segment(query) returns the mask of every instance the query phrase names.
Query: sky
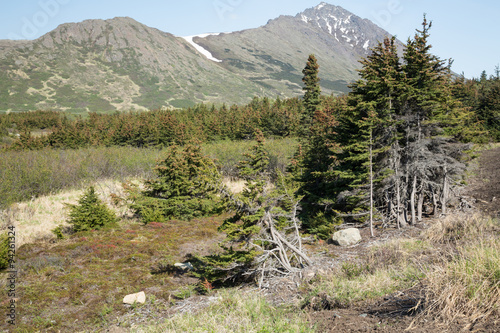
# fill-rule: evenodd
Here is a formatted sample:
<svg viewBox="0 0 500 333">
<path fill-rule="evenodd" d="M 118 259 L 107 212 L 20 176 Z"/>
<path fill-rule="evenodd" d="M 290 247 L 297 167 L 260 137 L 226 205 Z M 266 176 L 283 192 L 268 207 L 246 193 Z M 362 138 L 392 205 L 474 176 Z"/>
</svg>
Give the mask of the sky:
<svg viewBox="0 0 500 333">
<path fill-rule="evenodd" d="M 266 24 L 269 20 L 282 15 L 294 15 L 319 4 L 321 0 L 144 0 L 137 1 L 116 0 L 3 0 L 0 6 L 0 39 L 35 39 L 52 30 L 61 24 L 71 22 L 80 22 L 86 19 L 108 19 L 120 16 L 128 16 L 146 25 L 179 36 L 187 36 L 211 32 L 228 32 L 259 27 Z M 404 42 L 415 34 L 415 29 L 420 29 L 424 12 L 433 23 L 430 33 L 430 42 L 433 46 L 431 52 L 443 60 L 453 58 L 452 70 L 469 78 L 478 77 L 484 69 L 489 76 L 493 74 L 496 66 L 500 64 L 500 1 L 494 0 L 326 0 L 330 4 L 340 6 L 363 18 L 369 19 Z"/>
</svg>

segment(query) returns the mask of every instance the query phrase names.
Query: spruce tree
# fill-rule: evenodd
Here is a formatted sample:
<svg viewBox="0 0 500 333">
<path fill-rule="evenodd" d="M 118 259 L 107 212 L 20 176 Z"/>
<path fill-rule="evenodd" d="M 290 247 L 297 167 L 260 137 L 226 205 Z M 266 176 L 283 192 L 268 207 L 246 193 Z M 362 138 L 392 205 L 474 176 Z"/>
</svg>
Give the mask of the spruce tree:
<svg viewBox="0 0 500 333">
<path fill-rule="evenodd" d="M 222 208 L 220 200 L 217 195 L 220 182 L 220 175 L 214 162 L 202 154 L 200 145 L 191 143 L 184 146 L 173 145 L 169 147 L 163 160 L 161 160 L 155 168 L 156 178 L 146 181 L 145 188 L 142 192 L 130 191 L 131 206 L 142 219 L 143 223 L 154 222 L 162 222 L 169 218 L 190 219 L 195 217 L 204 216 L 219 212 Z"/>
<path fill-rule="evenodd" d="M 305 67 L 302 72 L 304 76 L 302 80 L 306 86 L 303 87 L 304 95 L 303 100 L 305 107 L 305 112 L 303 118 L 303 125 L 307 131 L 307 129 L 312 123 L 312 119 L 320 104 L 320 100 L 321 90 L 319 82 L 321 81 L 318 75 L 319 70 L 319 66 L 316 58 L 314 54 L 310 54 Z"/>
<path fill-rule="evenodd" d="M 239 163 L 240 173 L 245 180 L 245 190 L 239 195 L 235 195 L 223 190 L 223 194 L 228 202 L 228 206 L 235 212 L 233 216 L 225 221 L 219 229 L 227 235 L 226 240 L 220 244 L 224 252 L 217 255 L 199 258 L 202 264 L 197 267 L 199 276 L 206 278 L 211 282 L 223 282 L 229 279 L 238 282 L 250 279 L 258 279 L 261 286 L 265 278 L 280 275 L 286 275 L 299 272 L 302 267 L 311 263 L 310 259 L 303 252 L 299 233 L 300 223 L 297 218 L 298 203 L 299 199 L 292 195 L 294 191 L 289 188 L 290 182 L 281 175 L 275 189 L 268 187 L 269 178 L 267 167 L 269 160 L 264 141 L 264 136 L 260 130 L 255 130 L 255 135 L 257 142 L 245 156 L 244 160 Z"/>
<path fill-rule="evenodd" d="M 115 213 L 108 208 L 99 198 L 93 186 L 90 186 L 79 200 L 77 205 L 68 205 L 70 208 L 69 218 L 68 223 L 72 225 L 75 232 L 81 231 L 96 230 L 109 226 L 115 223 L 117 220 Z"/>
<path fill-rule="evenodd" d="M 449 65 L 430 53 L 431 46 L 428 42 L 430 25 L 424 16 L 423 26 L 407 44 L 404 50 L 402 64 L 396 48 L 395 38 L 386 39 L 375 47 L 367 58 L 361 61 L 360 79 L 352 85 L 344 107 L 339 107 L 336 112 L 336 123 L 326 136 L 312 132 L 309 141 L 310 146 L 305 152 L 302 190 L 305 204 L 322 203 L 323 211 L 346 220 L 364 221 L 366 216 L 383 217 L 385 222 L 394 222 L 399 226 L 414 222 L 422 218 L 425 200 L 436 213 L 438 205 L 445 212 L 452 179 L 462 171 L 464 166 L 459 160 L 460 152 L 464 146 L 453 142 L 465 138 L 465 127 L 472 122 L 471 113 L 452 96 Z M 326 152 L 320 157 L 317 152 Z"/>
</svg>

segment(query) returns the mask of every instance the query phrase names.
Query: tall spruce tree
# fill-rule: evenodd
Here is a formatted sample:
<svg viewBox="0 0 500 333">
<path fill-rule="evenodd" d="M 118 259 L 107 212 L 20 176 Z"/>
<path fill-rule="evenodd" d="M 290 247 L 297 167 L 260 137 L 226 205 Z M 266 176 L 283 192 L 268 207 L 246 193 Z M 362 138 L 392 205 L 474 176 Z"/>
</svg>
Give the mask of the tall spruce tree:
<svg viewBox="0 0 500 333">
<path fill-rule="evenodd" d="M 316 137 L 317 133 L 311 132 L 310 143 L 314 143 L 315 151 L 327 151 L 331 147 L 336 147 L 328 158 L 315 158 L 312 149 L 306 150 L 303 176 L 304 201 L 330 202 L 324 210 L 345 219 L 365 221 L 367 216 L 380 218 L 386 223 L 394 222 L 399 226 L 414 222 L 422 218 L 425 206 L 433 208 L 435 214 L 440 207 L 442 212 L 446 211 L 448 196 L 454 179 L 465 167 L 459 160 L 463 145 L 457 142 L 463 130 L 462 120 L 470 121 L 470 114 L 451 94 L 450 68 L 441 60 L 430 53 L 431 46 L 428 42 L 430 25 L 424 16 L 423 26 L 407 44 L 404 50 L 402 64 L 398 55 L 394 38 L 386 39 L 375 47 L 367 58 L 361 61 L 360 79 L 353 84 L 345 107 L 338 108 L 336 115 L 337 124 L 329 131 L 328 140 Z M 312 180 L 323 184 L 318 185 L 324 192 L 317 197 Z"/>
<path fill-rule="evenodd" d="M 306 65 L 302 72 L 304 76 L 302 80 L 306 86 L 303 87 L 304 93 L 303 101 L 305 106 L 305 112 L 303 118 L 303 126 L 307 129 L 311 126 L 314 115 L 320 105 L 320 101 L 321 89 L 319 84 L 320 80 L 318 73 L 319 71 L 319 66 L 316 58 L 314 54 L 310 54 L 308 58 Z"/>
<path fill-rule="evenodd" d="M 348 106 L 339 115 L 339 125 L 337 129 L 337 141 L 341 148 L 337 154 L 338 164 L 334 168 L 337 179 L 337 191 L 342 199 L 339 203 L 343 212 L 351 212 L 346 215 L 358 217 L 369 214 L 370 227 L 373 223 L 374 207 L 374 187 L 389 175 L 389 166 L 386 162 L 389 148 L 396 138 L 395 127 L 396 123 L 394 114 L 398 104 L 398 95 L 401 90 L 401 68 L 395 44 L 395 38 L 386 38 L 383 43 L 379 43 L 368 57 L 360 62 L 363 66 L 359 73 L 361 78 L 351 86 L 352 91 L 347 98 Z"/>
</svg>

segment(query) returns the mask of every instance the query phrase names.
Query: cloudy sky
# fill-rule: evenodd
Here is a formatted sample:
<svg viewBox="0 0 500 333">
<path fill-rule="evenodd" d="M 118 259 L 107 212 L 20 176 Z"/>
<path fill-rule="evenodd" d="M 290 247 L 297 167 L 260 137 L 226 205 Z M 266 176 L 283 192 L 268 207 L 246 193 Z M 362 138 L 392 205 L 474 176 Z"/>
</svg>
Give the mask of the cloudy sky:
<svg viewBox="0 0 500 333">
<path fill-rule="evenodd" d="M 86 19 L 107 19 L 119 16 L 128 16 L 144 24 L 178 36 L 185 36 L 211 32 L 227 32 L 258 27 L 281 15 L 294 15 L 308 8 L 318 5 L 322 0 L 143 0 L 137 1 L 115 0 L 24 0 L 20 1 L 5 1 L 0 8 L 0 39 L 34 39 L 52 30 L 62 23 L 82 21 Z M 423 14 L 426 13 L 428 19 L 433 21 L 430 41 L 433 46 L 433 53 L 443 59 L 454 58 L 453 70 L 458 73 L 464 73 L 466 77 L 478 77 L 484 69 L 489 74 L 493 74 L 495 67 L 500 64 L 500 1 L 493 0 L 330 0 L 326 3 L 340 6 L 363 18 L 367 18 L 405 42 L 421 25 Z"/>
</svg>

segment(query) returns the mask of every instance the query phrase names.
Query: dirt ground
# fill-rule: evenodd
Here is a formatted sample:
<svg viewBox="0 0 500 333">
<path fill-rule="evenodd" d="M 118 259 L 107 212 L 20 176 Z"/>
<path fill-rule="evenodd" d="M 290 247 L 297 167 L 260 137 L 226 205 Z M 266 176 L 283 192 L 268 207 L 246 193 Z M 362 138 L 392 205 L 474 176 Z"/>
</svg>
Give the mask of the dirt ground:
<svg viewBox="0 0 500 333">
<path fill-rule="evenodd" d="M 465 193 L 467 195 L 476 199 L 476 206 L 484 212 L 493 216 L 499 217 L 500 211 L 500 147 L 490 150 L 484 151 L 479 158 L 479 163 L 477 168 L 473 172 L 474 175 L 470 181 Z"/>
</svg>

